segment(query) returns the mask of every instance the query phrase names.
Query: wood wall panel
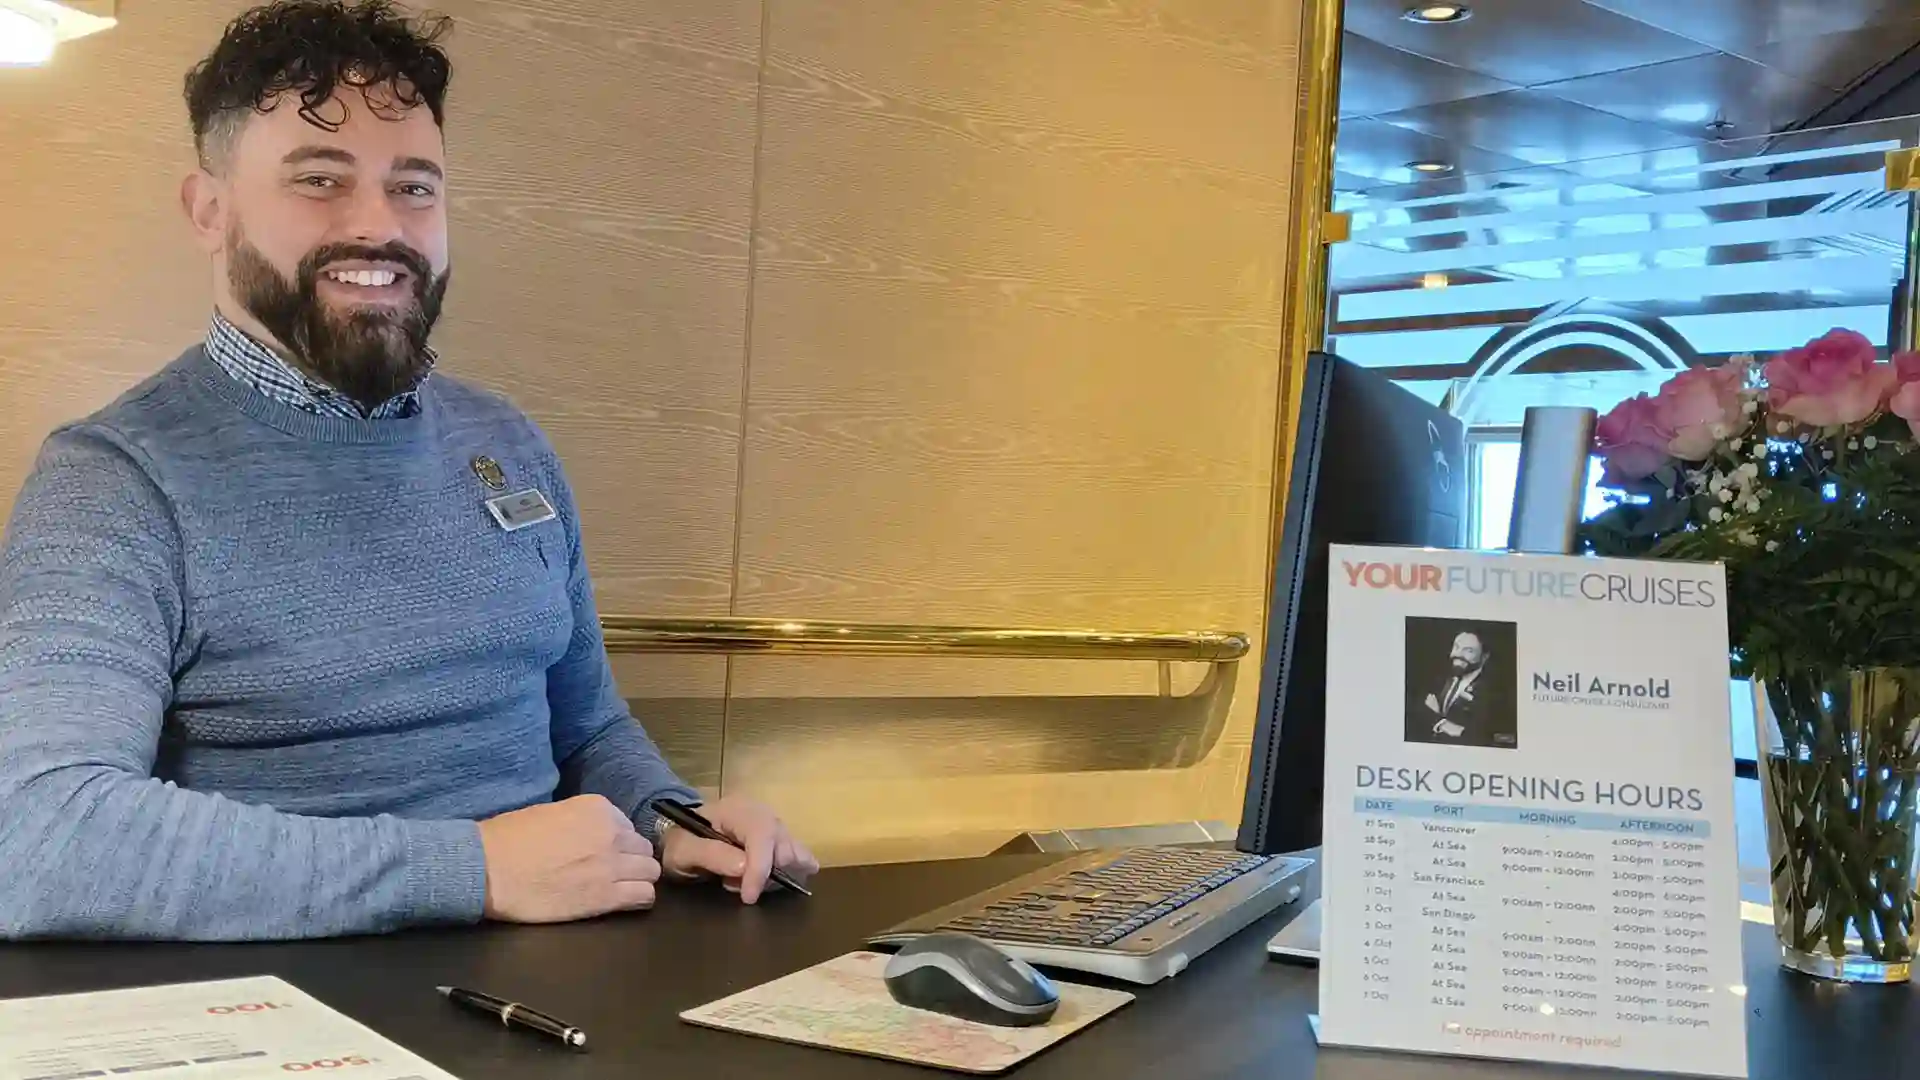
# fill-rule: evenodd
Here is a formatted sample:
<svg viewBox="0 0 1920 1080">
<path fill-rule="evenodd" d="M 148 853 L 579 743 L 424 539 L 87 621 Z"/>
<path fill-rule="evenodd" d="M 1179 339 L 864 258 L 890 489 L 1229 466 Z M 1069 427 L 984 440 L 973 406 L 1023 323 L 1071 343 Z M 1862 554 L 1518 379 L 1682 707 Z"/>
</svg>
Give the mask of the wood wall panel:
<svg viewBox="0 0 1920 1080">
<path fill-rule="evenodd" d="M 1298 5 L 1291 0 L 1251 4 L 1167 2 L 964 4 L 911 0 L 879 5 L 770 0 L 737 608 L 741 614 L 941 622 L 1257 630 L 1263 607 Z M 1246 665 L 1227 732 L 1196 767 L 1169 770 L 1152 738 L 1121 768 L 953 771 L 946 758 L 991 762 L 1007 731 L 991 718 L 943 727 L 945 749 L 918 742 L 907 702 L 891 728 L 866 710 L 831 732 L 762 703 L 838 692 L 840 674 L 816 662 L 735 660 L 724 783 L 768 796 L 833 859 L 991 846 L 1018 829 L 1235 815 L 1255 665 Z M 865 669 L 861 694 L 941 690 L 955 698 L 1003 693 L 1021 665 L 889 662 Z M 1138 687 L 1131 665 L 1059 664 L 1057 687 L 1090 695 Z M 1097 734 L 1115 718 L 1094 713 L 1079 720 Z"/>
<path fill-rule="evenodd" d="M 46 433 L 56 424 L 98 408 L 169 360 L 204 329 L 207 310 L 206 275 L 177 208 L 178 183 L 192 160 L 181 96 L 181 77 L 207 44 L 206 31 L 226 18 L 232 6 L 212 0 L 184 0 L 164 8 L 128 4 L 122 29 L 64 47 L 55 64 L 42 68 L 0 68 L 0 231 L 8 257 L 0 260 L 0 486 L 0 511 L 8 511 Z"/>
<path fill-rule="evenodd" d="M 459 169 L 453 212 L 455 275 L 443 345 L 455 370 L 507 392 L 550 430 L 579 497 L 600 604 L 606 612 L 709 614 L 727 609 L 731 586 L 761 14 L 760 0 L 467 0 L 434 5 L 457 18 L 449 152 Z"/>
</svg>

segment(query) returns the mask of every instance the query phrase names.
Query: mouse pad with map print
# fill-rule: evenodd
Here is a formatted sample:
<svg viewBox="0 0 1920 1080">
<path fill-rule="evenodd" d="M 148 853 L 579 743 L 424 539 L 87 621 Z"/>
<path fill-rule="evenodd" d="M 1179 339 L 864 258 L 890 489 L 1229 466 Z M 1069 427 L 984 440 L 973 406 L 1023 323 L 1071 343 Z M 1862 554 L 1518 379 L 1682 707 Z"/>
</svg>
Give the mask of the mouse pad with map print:
<svg viewBox="0 0 1920 1080">
<path fill-rule="evenodd" d="M 1001 1073 L 1133 1000 L 1132 993 L 1054 981 L 1060 996 L 1059 1008 L 1046 1024 L 1020 1028 L 994 1026 L 902 1006 L 892 1000 L 882 978 L 889 954 L 859 950 L 680 1014 L 682 1019 L 693 1024 L 784 1041 L 976 1074 Z"/>
</svg>

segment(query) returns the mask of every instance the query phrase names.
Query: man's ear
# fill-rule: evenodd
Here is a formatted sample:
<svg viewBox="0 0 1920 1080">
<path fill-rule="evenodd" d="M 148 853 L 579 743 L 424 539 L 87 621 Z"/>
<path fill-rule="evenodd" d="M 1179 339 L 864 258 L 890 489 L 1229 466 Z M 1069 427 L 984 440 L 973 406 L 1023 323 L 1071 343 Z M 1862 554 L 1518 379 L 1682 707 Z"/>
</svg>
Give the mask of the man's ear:
<svg viewBox="0 0 1920 1080">
<path fill-rule="evenodd" d="M 222 183 L 204 168 L 196 168 L 183 179 L 180 191 L 180 201 L 199 247 L 208 254 L 218 252 L 225 244 L 227 232 L 227 194 Z"/>
</svg>

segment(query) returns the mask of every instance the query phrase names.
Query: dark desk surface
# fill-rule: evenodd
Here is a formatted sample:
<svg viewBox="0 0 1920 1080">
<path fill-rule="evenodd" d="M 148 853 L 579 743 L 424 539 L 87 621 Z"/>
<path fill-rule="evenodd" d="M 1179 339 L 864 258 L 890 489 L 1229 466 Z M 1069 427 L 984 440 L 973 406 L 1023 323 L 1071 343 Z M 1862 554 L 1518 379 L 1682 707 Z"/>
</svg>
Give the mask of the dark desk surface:
<svg viewBox="0 0 1920 1080">
<path fill-rule="evenodd" d="M 207 946 L 104 944 L 0 945 L 0 998 L 259 974 L 276 974 L 463 1078 L 803 1077 L 930 1077 L 938 1072 L 685 1025 L 677 1013 L 861 946 L 864 934 L 1029 869 L 1047 856 L 835 869 L 821 875 L 814 899 L 778 896 L 750 909 L 716 888 L 671 889 L 652 913 L 550 928 L 500 927 L 288 944 Z M 1215 949 L 1173 980 L 1142 989 L 1133 1004 L 1012 1071 L 1023 1080 L 1048 1078 L 1209 1077 L 1315 1078 L 1319 1080 L 1504 1080 L 1603 1075 L 1585 1071 L 1316 1049 L 1304 1018 L 1317 1001 L 1314 971 L 1268 960 L 1264 942 L 1292 915 L 1290 907 Z M 1911 988 L 1841 988 L 1779 973 L 1772 958 L 1771 928 L 1747 923 L 1749 1042 L 1754 1079 L 1831 1077 L 1920 1080 L 1920 996 Z M 450 982 L 513 996 L 585 1027 L 593 1051 L 577 1055 L 448 1007 L 432 988 Z"/>
</svg>

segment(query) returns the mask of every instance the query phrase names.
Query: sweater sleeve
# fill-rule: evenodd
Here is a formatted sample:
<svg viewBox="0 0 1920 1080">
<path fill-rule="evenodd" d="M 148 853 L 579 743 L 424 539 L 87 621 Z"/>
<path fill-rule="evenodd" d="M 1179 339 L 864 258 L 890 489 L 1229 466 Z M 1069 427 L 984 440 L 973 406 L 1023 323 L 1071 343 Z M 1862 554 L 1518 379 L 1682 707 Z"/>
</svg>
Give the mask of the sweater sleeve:
<svg viewBox="0 0 1920 1080">
<path fill-rule="evenodd" d="M 0 937 L 110 937 L 206 940 L 296 938 L 383 931 L 411 924 L 478 920 L 485 900 L 485 870 L 477 827 L 473 822 L 294 816 L 155 779 L 153 768 L 185 639 L 182 537 L 169 501 L 130 450 L 108 431 L 80 428 L 51 435 L 16 504 L 0 561 L 0 868 Z"/>
<path fill-rule="evenodd" d="M 653 798 L 670 797 L 689 802 L 700 802 L 700 795 L 676 775 L 619 694 L 607 655 L 579 528 L 577 508 L 564 475 L 557 464 L 553 468 L 556 509 L 568 534 L 569 560 L 568 586 L 573 616 L 573 632 L 567 653 L 548 670 L 548 694 L 554 755 L 561 772 L 560 795 L 599 794 L 621 809 L 646 835 L 653 836 L 656 816 L 647 805 Z"/>
</svg>

